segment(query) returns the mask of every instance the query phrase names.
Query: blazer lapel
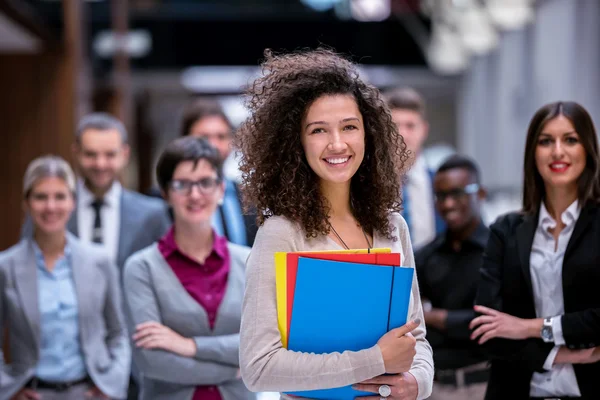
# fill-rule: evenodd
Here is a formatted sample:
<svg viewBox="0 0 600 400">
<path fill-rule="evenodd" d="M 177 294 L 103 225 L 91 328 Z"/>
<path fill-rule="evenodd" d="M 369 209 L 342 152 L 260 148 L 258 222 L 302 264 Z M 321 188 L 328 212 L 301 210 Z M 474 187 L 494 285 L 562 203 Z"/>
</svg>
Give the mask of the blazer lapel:
<svg viewBox="0 0 600 400">
<path fill-rule="evenodd" d="M 120 202 L 119 241 L 117 257 L 117 263 L 120 269 L 124 265 L 126 258 L 130 255 L 131 243 L 135 239 L 132 233 L 137 229 L 136 224 L 136 212 L 135 207 L 130 200 L 129 195 L 125 189 L 123 188 Z"/>
<path fill-rule="evenodd" d="M 78 317 L 80 330 L 81 340 L 83 344 L 88 336 L 86 330 L 85 320 L 83 316 L 90 314 L 86 311 L 90 309 L 89 301 L 92 297 L 89 292 L 94 289 L 88 286 L 88 282 L 93 282 L 93 279 L 86 279 L 87 265 L 90 261 L 90 257 L 86 257 L 85 252 L 78 240 L 72 236 L 68 237 L 71 253 L 71 264 L 72 274 L 77 300 Z"/>
<path fill-rule="evenodd" d="M 587 205 L 583 207 L 577 220 L 572 234 L 566 249 L 564 258 L 567 259 L 569 255 L 573 250 L 581 239 L 584 233 L 590 225 L 595 218 L 595 214 L 598 207 L 588 203 Z M 563 267 L 565 264 L 563 262 Z"/>
<path fill-rule="evenodd" d="M 531 295 L 533 296 L 532 281 L 530 267 L 530 260 L 531 250 L 537 225 L 538 216 L 537 215 L 529 215 L 525 216 L 522 224 L 516 229 L 516 237 L 519 260 L 526 283 Z"/>
<path fill-rule="evenodd" d="M 77 217 L 78 211 L 77 207 L 75 207 L 67 224 L 67 230 L 73 234 L 73 235 L 78 236 L 78 222 Z"/>
<path fill-rule="evenodd" d="M 28 319 L 37 348 L 39 347 L 40 339 L 40 328 L 41 318 L 38 300 L 38 283 L 37 268 L 34 249 L 31 239 L 26 239 L 21 246 L 21 253 L 19 258 L 15 259 L 14 270 L 17 289 L 23 308 L 24 313 Z"/>
<path fill-rule="evenodd" d="M 75 203 L 75 207 L 73 211 L 67 224 L 67 230 L 77 237 L 79 236 L 78 227 L 78 207 L 79 207 L 78 203 L 79 195 L 77 195 L 77 200 Z"/>
</svg>

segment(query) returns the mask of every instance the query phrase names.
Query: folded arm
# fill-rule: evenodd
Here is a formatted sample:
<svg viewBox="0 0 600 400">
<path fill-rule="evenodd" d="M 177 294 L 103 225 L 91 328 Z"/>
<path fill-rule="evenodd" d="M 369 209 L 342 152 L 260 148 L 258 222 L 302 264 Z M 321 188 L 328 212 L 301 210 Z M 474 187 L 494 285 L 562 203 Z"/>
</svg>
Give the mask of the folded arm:
<svg viewBox="0 0 600 400">
<path fill-rule="evenodd" d="M 505 246 L 504 230 L 495 223 L 490 228 L 491 232 L 484 254 L 479 287 L 475 303 L 497 311 L 502 311 L 503 307 L 502 295 L 503 279 L 503 265 Z M 544 343 L 541 339 L 531 337 L 518 340 L 496 337 L 485 342 L 482 347 L 491 358 L 506 360 L 519 361 L 526 365 L 533 371 L 544 372 L 544 365 L 553 347 L 552 344 Z"/>
<path fill-rule="evenodd" d="M 354 384 L 384 373 L 385 369 L 381 352 L 378 346 L 356 352 L 313 354 L 290 351 L 282 347 L 277 321 L 274 255 L 276 251 L 297 251 L 302 232 L 294 224 L 280 217 L 271 217 L 259 230 L 246 268 L 246 289 L 244 298 L 240 336 L 240 362 L 242 377 L 247 387 L 252 391 L 292 391 L 326 389 Z"/>
<path fill-rule="evenodd" d="M 239 369 L 234 366 L 216 362 L 181 356 L 164 350 L 158 350 L 134 348 L 133 353 L 136 364 L 147 378 L 187 385 L 217 385 L 235 378 Z M 148 321 L 162 322 L 154 288 L 143 260 L 134 259 L 128 261 L 125 268 L 124 281 L 126 302 L 129 309 L 133 326 L 131 332 L 135 331 L 135 326 Z M 206 349 L 200 351 L 206 353 Z"/>
</svg>

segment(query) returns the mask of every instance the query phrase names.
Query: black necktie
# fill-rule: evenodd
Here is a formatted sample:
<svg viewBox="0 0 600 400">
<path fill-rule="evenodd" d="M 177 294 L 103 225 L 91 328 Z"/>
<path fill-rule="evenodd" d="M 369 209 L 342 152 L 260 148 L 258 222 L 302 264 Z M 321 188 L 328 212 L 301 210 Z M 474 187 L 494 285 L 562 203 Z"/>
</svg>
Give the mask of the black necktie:
<svg viewBox="0 0 600 400">
<path fill-rule="evenodd" d="M 93 207 L 95 213 L 94 222 L 92 233 L 92 242 L 97 243 L 103 243 L 101 209 L 104 204 L 103 199 L 96 199 L 91 203 L 92 209 Z"/>
</svg>

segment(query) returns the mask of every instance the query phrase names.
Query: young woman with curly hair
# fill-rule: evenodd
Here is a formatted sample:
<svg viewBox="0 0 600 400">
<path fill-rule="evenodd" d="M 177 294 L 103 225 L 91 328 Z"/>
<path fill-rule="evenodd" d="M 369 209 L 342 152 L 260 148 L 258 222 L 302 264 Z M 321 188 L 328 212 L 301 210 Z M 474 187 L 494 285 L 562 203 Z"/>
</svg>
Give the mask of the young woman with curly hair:
<svg viewBox="0 0 600 400">
<path fill-rule="evenodd" d="M 264 74 L 248 88 L 250 116 L 241 127 L 236 140 L 242 151 L 241 167 L 247 201 L 257 207 L 260 227 L 247 266 L 247 280 L 240 334 L 240 367 L 245 384 L 253 391 L 290 391 L 324 389 L 356 384 L 357 389 L 374 393 L 373 399 L 379 399 L 380 387 L 392 399 L 421 399 L 430 396 L 433 377 L 432 351 L 425 338 L 425 329 L 416 278 L 413 283 L 409 313 L 410 322 L 385 334 L 373 347 L 356 352 L 313 354 L 289 351 L 283 348 L 277 324 L 274 255 L 277 251 L 308 251 L 350 248 L 387 247 L 402 254 L 403 265 L 414 267 L 414 259 L 406 223 L 399 214 L 400 172 L 404 169 L 408 156 L 405 143 L 392 122 L 389 112 L 377 89 L 361 81 L 354 64 L 328 50 L 317 50 L 284 55 L 267 54 L 263 67 Z"/>
</svg>

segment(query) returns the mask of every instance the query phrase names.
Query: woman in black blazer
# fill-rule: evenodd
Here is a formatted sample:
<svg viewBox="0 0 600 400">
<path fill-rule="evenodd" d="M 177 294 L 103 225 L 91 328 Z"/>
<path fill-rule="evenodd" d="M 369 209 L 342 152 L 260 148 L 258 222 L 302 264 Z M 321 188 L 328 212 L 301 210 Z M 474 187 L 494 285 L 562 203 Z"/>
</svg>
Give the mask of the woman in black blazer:
<svg viewBox="0 0 600 400">
<path fill-rule="evenodd" d="M 484 257 L 475 309 L 480 315 L 471 322 L 472 337 L 485 347 L 491 359 L 491 375 L 486 396 L 486 400 L 543 398 L 562 399 L 567 398 L 600 399 L 600 347 L 600 312 L 600 158 L 596 134 L 592 120 L 584 108 L 574 102 L 557 102 L 542 107 L 531 120 L 526 141 L 524 167 L 523 210 L 500 217 L 493 225 Z"/>
</svg>

